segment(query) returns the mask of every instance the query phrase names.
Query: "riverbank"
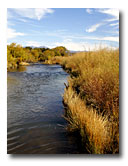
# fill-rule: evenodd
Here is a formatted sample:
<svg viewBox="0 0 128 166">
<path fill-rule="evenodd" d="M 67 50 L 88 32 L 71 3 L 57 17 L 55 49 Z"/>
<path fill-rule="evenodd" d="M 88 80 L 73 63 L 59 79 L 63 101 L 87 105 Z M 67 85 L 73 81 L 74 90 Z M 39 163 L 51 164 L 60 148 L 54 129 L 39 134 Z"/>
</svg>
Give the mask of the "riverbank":
<svg viewBox="0 0 128 166">
<path fill-rule="evenodd" d="M 69 55 L 69 51 L 64 47 L 60 46 L 50 49 L 51 48 L 37 48 L 27 47 L 23 47 L 20 45 L 15 44 L 17 43 L 13 43 L 9 45 L 7 45 L 7 69 L 8 71 L 19 68 L 20 65 L 25 66 L 30 64 L 28 63 L 41 63 L 45 61 L 45 60 L 49 60 L 53 57 L 58 56 L 67 56 Z"/>
<path fill-rule="evenodd" d="M 48 60 L 44 62 L 47 64 L 59 64 L 71 75 L 66 86 L 63 97 L 65 107 L 66 107 L 65 115 L 65 119 L 69 122 L 68 130 L 72 132 L 79 131 L 82 138 L 83 145 L 87 148 L 90 153 L 97 154 L 111 154 L 119 153 L 119 50 L 114 50 L 116 51 L 104 49 L 99 51 L 81 53 L 77 53 L 72 56 L 68 57 L 55 57 Z"/>
</svg>

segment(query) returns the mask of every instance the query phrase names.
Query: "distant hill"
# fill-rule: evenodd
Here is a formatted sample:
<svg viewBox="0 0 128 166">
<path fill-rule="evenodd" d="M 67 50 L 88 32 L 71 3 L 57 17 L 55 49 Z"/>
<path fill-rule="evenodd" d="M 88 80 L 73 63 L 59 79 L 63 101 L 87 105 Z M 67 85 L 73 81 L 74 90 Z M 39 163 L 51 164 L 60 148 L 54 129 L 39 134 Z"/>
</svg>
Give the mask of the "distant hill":
<svg viewBox="0 0 128 166">
<path fill-rule="evenodd" d="M 76 53 L 83 52 L 88 52 L 86 51 L 77 51 L 69 50 L 71 54 L 72 53 Z"/>
</svg>

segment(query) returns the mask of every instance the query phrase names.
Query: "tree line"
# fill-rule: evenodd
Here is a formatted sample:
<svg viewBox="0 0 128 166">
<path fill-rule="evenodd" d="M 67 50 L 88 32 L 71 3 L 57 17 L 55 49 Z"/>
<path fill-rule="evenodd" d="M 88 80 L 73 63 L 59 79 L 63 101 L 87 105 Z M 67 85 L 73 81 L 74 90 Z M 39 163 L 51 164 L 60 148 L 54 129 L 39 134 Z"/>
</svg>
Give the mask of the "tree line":
<svg viewBox="0 0 128 166">
<path fill-rule="evenodd" d="M 30 47 L 22 47 L 22 46 L 15 43 L 11 43 L 13 44 L 7 45 L 7 68 L 9 69 L 13 69 L 19 67 L 19 65 L 23 62 L 29 63 L 44 62 L 45 60 L 49 60 L 54 57 L 57 56 L 67 56 L 69 55 L 69 51 L 65 48 L 66 47 L 60 46 L 50 49 L 51 48 L 46 48 L 44 47 L 40 48 L 34 47 L 36 48 Z"/>
</svg>

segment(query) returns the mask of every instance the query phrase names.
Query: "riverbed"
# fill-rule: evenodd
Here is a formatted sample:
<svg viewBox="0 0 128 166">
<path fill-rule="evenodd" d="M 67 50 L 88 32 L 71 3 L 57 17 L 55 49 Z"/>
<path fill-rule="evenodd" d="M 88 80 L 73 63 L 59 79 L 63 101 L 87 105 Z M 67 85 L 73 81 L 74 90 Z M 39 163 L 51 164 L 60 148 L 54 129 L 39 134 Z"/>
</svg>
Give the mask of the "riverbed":
<svg viewBox="0 0 128 166">
<path fill-rule="evenodd" d="M 61 66 L 57 65 L 32 64 L 34 65 L 26 66 L 23 71 L 23 68 L 8 73 L 8 97 L 7 102 L 8 112 L 7 117 L 8 115 L 8 129 L 7 142 L 8 154 L 76 154 L 85 153 L 82 148 L 79 140 L 76 135 L 68 133 L 66 129 L 67 123 L 63 116 L 64 114 L 64 107 L 62 101 L 62 96 L 64 92 L 64 87 L 65 89 L 64 83 L 67 83 L 68 75 L 62 68 Z"/>
</svg>

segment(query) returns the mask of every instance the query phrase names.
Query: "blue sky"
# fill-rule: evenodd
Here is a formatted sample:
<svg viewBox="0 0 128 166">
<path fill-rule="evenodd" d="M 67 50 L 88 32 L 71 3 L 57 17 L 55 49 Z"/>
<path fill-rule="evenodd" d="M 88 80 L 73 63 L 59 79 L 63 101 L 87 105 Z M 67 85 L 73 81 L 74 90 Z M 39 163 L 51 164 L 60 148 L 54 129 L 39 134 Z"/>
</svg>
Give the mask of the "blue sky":
<svg viewBox="0 0 128 166">
<path fill-rule="evenodd" d="M 7 20 L 8 18 L 7 27 L 7 44 L 14 42 L 23 46 L 33 46 L 37 47 L 44 46 L 51 48 L 58 46 L 65 46 L 67 49 L 77 51 L 92 50 L 101 47 L 108 47 L 115 48 L 119 47 L 119 13 L 118 9 L 94 8 L 37 8 L 8 8 L 7 13 Z"/>
</svg>

